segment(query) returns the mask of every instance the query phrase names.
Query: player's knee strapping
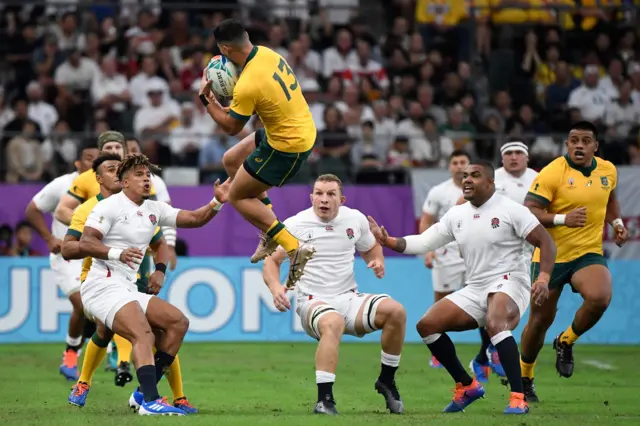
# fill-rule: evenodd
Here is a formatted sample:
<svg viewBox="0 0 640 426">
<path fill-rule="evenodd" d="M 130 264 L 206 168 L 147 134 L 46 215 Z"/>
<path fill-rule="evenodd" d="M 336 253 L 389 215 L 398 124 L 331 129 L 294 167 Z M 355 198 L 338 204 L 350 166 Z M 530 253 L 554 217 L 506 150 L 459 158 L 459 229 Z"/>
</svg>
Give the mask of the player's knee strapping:
<svg viewBox="0 0 640 426">
<path fill-rule="evenodd" d="M 362 321 L 363 327 L 366 333 L 370 333 L 379 329 L 376 326 L 375 321 L 377 310 L 381 302 L 385 299 L 390 299 L 390 296 L 385 294 L 381 294 L 369 298 L 364 304 L 363 309 L 362 316 L 363 314 Z"/>
<path fill-rule="evenodd" d="M 330 306 L 325 304 L 320 305 L 316 306 L 309 316 L 309 326 L 315 338 L 319 340 L 320 338 L 319 322 L 322 317 L 327 314 L 333 312 L 338 313 L 334 308 Z"/>
</svg>

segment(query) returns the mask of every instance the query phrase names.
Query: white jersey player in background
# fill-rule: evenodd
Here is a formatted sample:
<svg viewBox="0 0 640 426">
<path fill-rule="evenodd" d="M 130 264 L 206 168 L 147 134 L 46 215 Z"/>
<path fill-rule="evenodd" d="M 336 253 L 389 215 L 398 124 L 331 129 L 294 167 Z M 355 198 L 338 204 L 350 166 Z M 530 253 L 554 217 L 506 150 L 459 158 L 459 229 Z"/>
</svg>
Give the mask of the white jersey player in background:
<svg viewBox="0 0 640 426">
<path fill-rule="evenodd" d="M 384 228 L 378 226 L 373 218 L 369 218 L 372 231 L 380 244 L 401 253 L 416 255 L 436 249 L 454 241 L 458 242 L 467 271 L 466 286 L 435 303 L 419 321 L 416 327 L 424 342 L 445 367 L 457 384 L 452 402 L 445 408 L 444 412 L 458 412 L 485 394 L 483 386 L 467 372 L 458 359 L 453 343 L 445 333 L 449 331 L 462 331 L 484 326 L 499 354 L 511 388 L 510 400 L 504 414 L 526 414 L 529 409 L 523 393 L 517 343 L 511 333 L 517 326 L 532 299 L 537 304 L 542 304 L 548 296 L 548 284 L 555 260 L 556 248 L 551 236 L 527 208 L 495 192 L 493 166 L 485 161 L 470 165 L 464 175 L 463 192 L 466 203 L 453 207 L 438 223 L 421 234 L 399 238 L 390 237 Z M 541 249 L 541 272 L 533 286 L 523 258 L 522 244 L 525 239 Z"/>
<path fill-rule="evenodd" d="M 184 411 L 169 404 L 166 399 L 159 396 L 157 384 L 166 370 L 173 362 L 188 329 L 189 321 L 180 310 L 161 299 L 150 294 L 138 292 L 136 285 L 138 268 L 142 259 L 158 226 L 188 227 L 193 228 L 203 226 L 213 218 L 226 200 L 229 186 L 229 180 L 222 185 L 216 182 L 214 200 L 195 211 L 180 210 L 165 203 L 149 199 L 151 188 L 151 173 L 158 170 L 142 155 L 126 156 L 118 168 L 118 178 L 123 188 L 121 192 L 99 202 L 94 208 L 87 219 L 79 246 L 82 256 L 93 256 L 92 266 L 81 288 L 81 295 L 86 312 L 113 332 L 120 335 L 132 343 L 132 353 L 144 401 L 139 408 L 139 415 L 185 415 Z M 149 291 L 157 294 L 163 283 L 168 257 L 166 250 L 156 252 L 156 269 L 149 279 Z M 156 340 L 152 328 L 162 332 Z"/>
<path fill-rule="evenodd" d="M 495 171 L 495 188 L 497 193 L 507 197 L 520 204 L 524 204 L 524 199 L 533 181 L 537 175 L 537 172 L 527 167 L 528 161 L 528 146 L 520 141 L 511 141 L 506 143 L 501 147 L 502 167 Z M 470 368 L 480 382 L 487 382 L 492 369 L 499 377 L 504 378 L 504 371 L 500 363 L 499 356 L 494 346 L 490 344 L 488 336 L 481 329 L 482 343 L 478 354 L 470 363 Z M 532 245 L 525 241 L 523 247 L 524 259 L 529 270 L 534 249 Z"/>
<path fill-rule="evenodd" d="M 470 161 L 470 156 L 466 151 L 456 150 L 449 157 L 448 167 L 451 178 L 431 188 L 423 205 L 423 213 L 419 226 L 419 233 L 423 232 L 440 220 L 462 197 L 462 180 L 463 174 Z M 465 267 L 456 242 L 453 242 L 437 250 L 426 253 L 425 258 L 425 265 L 428 269 L 432 269 L 432 278 L 435 303 L 449 294 L 463 287 L 465 280 Z M 442 368 L 442 364 L 433 356 L 429 364 L 433 368 Z"/>
<path fill-rule="evenodd" d="M 314 257 L 307 263 L 304 274 L 296 285 L 297 311 L 306 334 L 320 341 L 316 352 L 316 378 L 318 397 L 314 412 L 321 414 L 337 414 L 332 390 L 338 361 L 338 347 L 343 334 L 361 337 L 382 328 L 381 371 L 374 388 L 385 397 L 387 408 L 393 413 L 402 413 L 403 404 L 395 384 L 395 373 L 398 367 L 405 335 L 406 313 L 403 306 L 385 294 L 370 294 L 360 293 L 355 279 L 355 249 L 359 252 L 369 268 L 381 279 L 384 275 L 384 259 L 382 249 L 370 231 L 366 217 L 359 211 L 343 206 L 346 199 L 342 193 L 342 183 L 336 175 L 321 175 L 315 182 L 311 196 L 312 207 L 286 220 L 283 224 L 301 241 L 312 241 L 316 250 Z M 275 307 L 284 312 L 291 307 L 286 291 L 280 280 L 280 265 L 288 256 L 280 246 L 275 253 L 264 260 L 263 278 L 273 294 Z"/>
<path fill-rule="evenodd" d="M 82 265 L 82 260 L 65 261 L 60 253 L 62 241 L 67 231 L 67 226 L 55 219 L 53 214 L 61 198 L 67 191 L 77 176 L 92 167 L 93 160 L 98 156 L 99 152 L 95 146 L 79 148 L 78 157 L 74 164 L 78 171 L 58 177 L 49 183 L 33 197 L 26 209 L 26 217 L 29 222 L 47 244 L 50 254 L 50 266 L 55 275 L 55 282 L 72 304 L 73 310 L 70 316 L 65 349 L 59 371 L 67 380 L 74 381 L 78 379 L 78 355 L 83 343 L 83 331 L 85 319 L 80 294 L 80 276 Z M 47 227 L 43 213 L 50 213 L 52 217 L 51 232 Z M 93 334 L 93 330 L 89 330 L 87 338 Z"/>
</svg>

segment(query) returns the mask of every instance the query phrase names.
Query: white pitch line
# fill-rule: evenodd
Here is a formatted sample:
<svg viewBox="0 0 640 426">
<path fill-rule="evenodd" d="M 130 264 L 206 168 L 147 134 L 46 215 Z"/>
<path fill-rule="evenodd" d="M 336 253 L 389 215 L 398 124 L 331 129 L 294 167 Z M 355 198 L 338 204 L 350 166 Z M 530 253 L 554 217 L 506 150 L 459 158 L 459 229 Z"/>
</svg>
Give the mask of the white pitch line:
<svg viewBox="0 0 640 426">
<path fill-rule="evenodd" d="M 612 365 L 595 360 L 585 360 L 581 362 L 584 364 L 589 365 L 602 370 L 614 370 L 617 368 Z"/>
</svg>

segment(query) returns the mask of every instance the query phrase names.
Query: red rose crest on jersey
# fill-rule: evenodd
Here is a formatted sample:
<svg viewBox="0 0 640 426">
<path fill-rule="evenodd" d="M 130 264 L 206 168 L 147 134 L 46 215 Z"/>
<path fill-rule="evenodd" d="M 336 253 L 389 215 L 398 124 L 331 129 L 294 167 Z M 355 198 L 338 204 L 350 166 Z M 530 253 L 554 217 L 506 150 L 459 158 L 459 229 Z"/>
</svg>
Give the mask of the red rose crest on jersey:
<svg viewBox="0 0 640 426">
<path fill-rule="evenodd" d="M 492 218 L 491 223 L 492 228 L 496 228 L 499 227 L 500 222 L 498 218 Z"/>
<path fill-rule="evenodd" d="M 349 239 L 353 239 L 354 237 L 354 233 L 353 229 L 349 228 L 346 231 L 346 233 Z"/>
<path fill-rule="evenodd" d="M 151 222 L 154 226 L 157 225 L 157 219 L 155 215 L 150 213 L 149 218 Z"/>
</svg>

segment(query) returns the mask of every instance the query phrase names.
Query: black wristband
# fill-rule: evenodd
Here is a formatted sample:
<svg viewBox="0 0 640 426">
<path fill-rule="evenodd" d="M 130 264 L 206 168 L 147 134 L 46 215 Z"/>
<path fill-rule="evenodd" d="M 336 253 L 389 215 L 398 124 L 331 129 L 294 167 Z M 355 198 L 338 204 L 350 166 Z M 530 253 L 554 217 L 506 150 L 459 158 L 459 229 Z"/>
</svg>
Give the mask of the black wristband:
<svg viewBox="0 0 640 426">
<path fill-rule="evenodd" d="M 204 94 L 200 94 L 199 96 L 200 100 L 204 106 L 205 107 L 207 107 L 209 105 L 209 101 L 208 100 Z"/>
<path fill-rule="evenodd" d="M 166 273 L 167 265 L 163 263 L 158 263 L 156 264 L 155 265 L 155 270 L 158 271 L 162 272 L 164 274 Z"/>
</svg>

